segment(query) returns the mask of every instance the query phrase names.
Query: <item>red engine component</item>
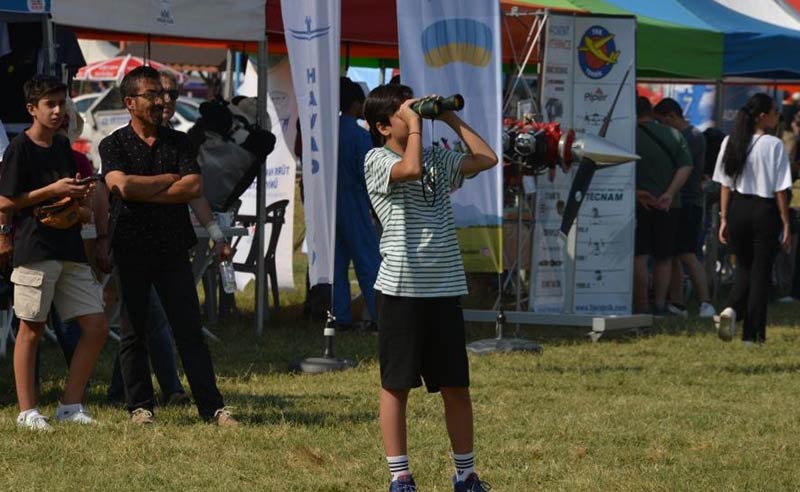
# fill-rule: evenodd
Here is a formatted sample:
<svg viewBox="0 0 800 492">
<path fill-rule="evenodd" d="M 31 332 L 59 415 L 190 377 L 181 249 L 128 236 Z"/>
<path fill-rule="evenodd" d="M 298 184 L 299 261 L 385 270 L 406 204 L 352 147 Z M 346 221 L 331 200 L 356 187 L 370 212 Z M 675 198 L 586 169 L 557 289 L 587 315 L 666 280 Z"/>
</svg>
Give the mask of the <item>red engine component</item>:
<svg viewBox="0 0 800 492">
<path fill-rule="evenodd" d="M 504 119 L 504 129 L 507 136 L 504 151 L 513 156 L 512 160 L 524 163 L 524 172 L 536 174 L 549 169 L 551 175 L 558 165 L 566 172 L 570 169 L 572 162 L 572 148 L 575 138 L 575 133 L 573 129 L 563 130 L 558 122 L 543 123 L 520 120 Z"/>
</svg>

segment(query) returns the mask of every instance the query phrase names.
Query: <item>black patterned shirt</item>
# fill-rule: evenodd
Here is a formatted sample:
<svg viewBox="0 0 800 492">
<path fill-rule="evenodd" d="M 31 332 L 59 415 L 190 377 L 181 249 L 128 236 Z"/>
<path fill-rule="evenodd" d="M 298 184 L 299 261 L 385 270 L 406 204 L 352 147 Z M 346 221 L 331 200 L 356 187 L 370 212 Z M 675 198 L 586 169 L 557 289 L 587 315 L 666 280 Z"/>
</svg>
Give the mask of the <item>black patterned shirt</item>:
<svg viewBox="0 0 800 492">
<path fill-rule="evenodd" d="M 111 246 L 116 256 L 157 257 L 182 254 L 197 243 L 197 239 L 190 218 L 187 204 L 158 204 L 124 200 L 112 193 L 110 210 L 112 215 L 118 210 L 118 216 L 112 232 Z M 150 146 L 138 136 L 129 124 L 101 140 L 99 148 L 104 176 L 113 171 L 120 171 L 128 175 L 151 176 L 170 173 L 184 176 L 201 172 L 194 153 L 186 134 L 159 126 L 155 142 Z"/>
</svg>

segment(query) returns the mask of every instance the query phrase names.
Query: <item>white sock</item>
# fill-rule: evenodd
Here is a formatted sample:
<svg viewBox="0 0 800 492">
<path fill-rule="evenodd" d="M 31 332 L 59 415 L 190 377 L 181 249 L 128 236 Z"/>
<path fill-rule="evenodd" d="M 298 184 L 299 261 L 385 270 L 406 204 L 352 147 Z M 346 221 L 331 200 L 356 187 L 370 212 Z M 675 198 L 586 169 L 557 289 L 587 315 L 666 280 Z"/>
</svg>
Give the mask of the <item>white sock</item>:
<svg viewBox="0 0 800 492">
<path fill-rule="evenodd" d="M 464 481 L 471 474 L 475 472 L 474 463 L 474 452 L 470 452 L 466 454 L 458 454 L 454 453 L 452 454 L 456 469 L 456 481 Z"/>
<path fill-rule="evenodd" d="M 66 405 L 60 404 L 56 413 L 56 417 L 60 418 L 76 413 L 80 411 L 82 407 L 81 403 L 74 404 Z"/>
<path fill-rule="evenodd" d="M 28 410 L 23 411 L 19 413 L 19 418 L 22 420 L 26 420 L 29 415 L 33 416 L 34 415 L 38 415 L 39 413 L 39 409 L 35 407 Z"/>
<path fill-rule="evenodd" d="M 400 476 L 407 475 L 411 475 L 409 464 L 409 460 L 407 455 L 403 455 L 399 456 L 388 456 L 386 457 L 390 472 L 392 481 L 397 480 Z"/>
</svg>

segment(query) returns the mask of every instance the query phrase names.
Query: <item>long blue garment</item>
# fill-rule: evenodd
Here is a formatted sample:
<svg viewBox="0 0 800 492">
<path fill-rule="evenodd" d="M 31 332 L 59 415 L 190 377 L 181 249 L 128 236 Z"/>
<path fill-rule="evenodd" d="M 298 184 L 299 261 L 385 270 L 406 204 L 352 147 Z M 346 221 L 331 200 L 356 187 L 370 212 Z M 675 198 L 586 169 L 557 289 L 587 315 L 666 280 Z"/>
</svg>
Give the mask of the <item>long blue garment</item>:
<svg viewBox="0 0 800 492">
<path fill-rule="evenodd" d="M 377 233 L 370 214 L 371 206 L 367 193 L 364 172 L 364 159 L 366 154 L 373 146 L 368 132 L 359 126 L 356 119 L 342 113 L 339 124 L 339 139 L 337 185 L 336 244 L 334 264 L 334 280 L 333 313 L 339 323 L 348 324 L 352 322 L 350 310 L 351 297 L 348 270 L 350 262 L 353 262 L 360 288 L 372 320 L 376 320 L 374 285 L 381 260 Z"/>
</svg>

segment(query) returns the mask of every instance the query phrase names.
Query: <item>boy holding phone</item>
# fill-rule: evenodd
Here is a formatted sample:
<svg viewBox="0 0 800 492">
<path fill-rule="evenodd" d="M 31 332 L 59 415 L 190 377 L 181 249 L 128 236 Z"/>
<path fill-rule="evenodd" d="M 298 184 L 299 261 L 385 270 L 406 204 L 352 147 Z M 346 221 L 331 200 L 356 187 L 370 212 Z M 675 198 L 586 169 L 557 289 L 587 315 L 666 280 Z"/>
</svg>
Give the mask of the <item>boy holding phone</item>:
<svg viewBox="0 0 800 492">
<path fill-rule="evenodd" d="M 21 322 L 15 345 L 14 362 L 17 395 L 20 411 L 17 421 L 19 427 L 42 431 L 53 430 L 37 409 L 34 379 L 36 349 L 43 333 L 52 303 L 64 320 L 75 319 L 80 323 L 82 333 L 71 362 L 64 393 L 56 413 L 57 421 L 92 425 L 94 420 L 82 405 L 85 388 L 108 334 L 108 325 L 103 309 L 101 288 L 95 279 L 87 262 L 77 220 L 66 228 L 54 228 L 35 216 L 34 208 L 68 198 L 83 202 L 90 192 L 90 185 L 80 183 L 68 140 L 57 133 L 62 121 L 66 97 L 66 86 L 53 76 L 37 75 L 25 84 L 26 107 L 32 118 L 32 126 L 12 140 L 4 155 L 0 176 L 0 212 L 14 214 L 14 245 L 11 280 L 14 285 L 14 311 Z"/>
</svg>

